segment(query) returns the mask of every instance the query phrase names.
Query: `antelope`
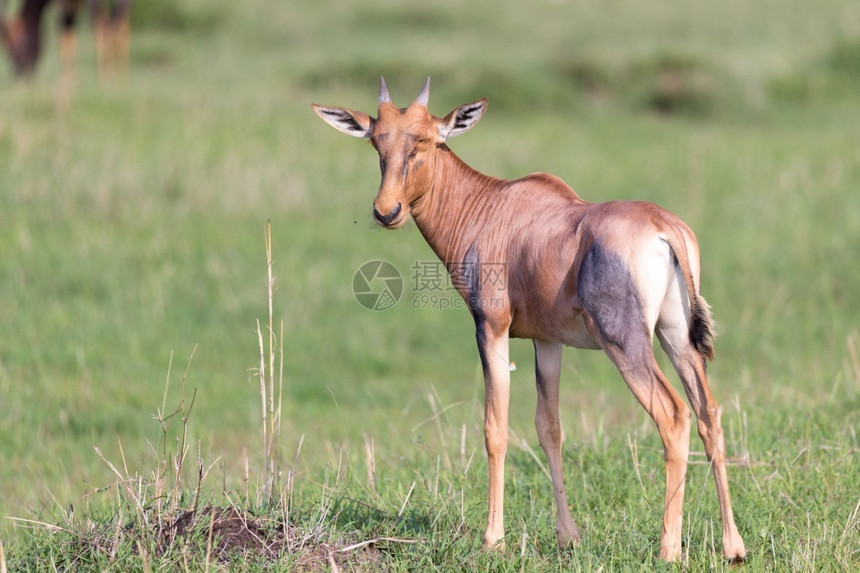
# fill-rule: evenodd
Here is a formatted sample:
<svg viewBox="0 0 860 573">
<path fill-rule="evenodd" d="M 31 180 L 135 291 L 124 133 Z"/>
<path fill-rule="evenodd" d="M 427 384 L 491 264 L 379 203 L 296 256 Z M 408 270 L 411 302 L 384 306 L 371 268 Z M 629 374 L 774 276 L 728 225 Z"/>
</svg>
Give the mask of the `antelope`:
<svg viewBox="0 0 860 573">
<path fill-rule="evenodd" d="M 516 180 L 502 180 L 478 172 L 459 159 L 446 144 L 448 139 L 466 133 L 481 119 L 488 106 L 487 98 L 461 105 L 442 118 L 429 114 L 429 76 L 416 100 L 405 109 L 393 105 L 385 81 L 381 77 L 377 117 L 349 109 L 311 104 L 318 117 L 345 134 L 369 140 L 380 156 L 381 181 L 372 212 L 376 223 L 392 230 L 402 226 L 410 215 L 433 251 L 446 266 L 452 282 L 472 313 L 485 385 L 484 437 L 489 469 L 488 519 L 483 538 L 483 548 L 504 548 L 504 465 L 508 441 L 508 412 L 510 388 L 509 338 L 532 338 L 536 360 L 537 404 L 535 422 L 540 443 L 548 460 L 557 513 L 557 541 L 560 549 L 578 544 L 581 536 L 569 509 L 562 467 L 562 436 L 557 403 L 563 346 L 603 350 L 619 371 L 626 384 L 655 423 L 664 447 L 666 490 L 658 557 L 670 562 L 680 558 L 682 545 L 682 509 L 689 450 L 691 411 L 657 365 L 653 347 L 654 333 L 677 371 L 698 422 L 697 426 L 715 481 L 722 521 L 722 545 L 725 558 L 736 562 L 745 559 L 745 547 L 734 520 L 730 498 L 720 407 L 711 394 L 705 365 L 714 355 L 710 308 L 700 293 L 699 247 L 693 231 L 677 216 L 649 202 L 588 203 L 558 177 L 538 172 Z M 504 289 L 481 278 L 481 264 L 504 264 Z"/>
<path fill-rule="evenodd" d="M 0 12 L 0 39 L 11 58 L 16 75 L 27 76 L 33 73 L 41 52 L 41 24 L 45 11 L 51 0 L 23 0 L 18 14 L 8 25 L 4 20 L 4 15 Z M 92 13 L 100 71 L 115 70 L 127 60 L 130 37 L 130 8 L 132 0 L 88 0 Z M 76 50 L 75 29 L 78 12 L 83 0 L 57 0 L 60 16 L 60 48 L 63 67 L 66 71 L 71 69 Z"/>
</svg>

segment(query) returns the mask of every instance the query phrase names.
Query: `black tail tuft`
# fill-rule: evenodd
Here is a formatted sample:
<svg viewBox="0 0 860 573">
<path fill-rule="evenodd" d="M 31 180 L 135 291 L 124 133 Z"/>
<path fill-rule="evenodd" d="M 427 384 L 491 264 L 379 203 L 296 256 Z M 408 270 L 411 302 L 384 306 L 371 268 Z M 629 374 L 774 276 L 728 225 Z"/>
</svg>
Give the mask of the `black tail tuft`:
<svg viewBox="0 0 860 573">
<path fill-rule="evenodd" d="M 714 346 L 714 336 L 712 320 L 709 306 L 702 297 L 697 297 L 691 301 L 692 319 L 692 324 L 690 330 L 690 338 L 691 342 L 696 349 L 707 361 L 712 361 L 715 355 Z"/>
</svg>

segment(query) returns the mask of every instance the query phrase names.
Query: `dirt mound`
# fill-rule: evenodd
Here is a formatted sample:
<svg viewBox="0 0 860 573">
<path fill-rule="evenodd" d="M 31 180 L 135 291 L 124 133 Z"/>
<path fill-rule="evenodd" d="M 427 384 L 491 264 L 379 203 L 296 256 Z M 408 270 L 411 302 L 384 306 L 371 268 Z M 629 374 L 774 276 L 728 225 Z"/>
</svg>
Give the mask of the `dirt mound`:
<svg viewBox="0 0 860 573">
<path fill-rule="evenodd" d="M 227 508 L 208 506 L 197 510 L 182 512 L 171 524 L 158 530 L 159 547 L 165 554 L 183 546 L 201 552 L 205 551 L 211 561 L 223 564 L 242 562 L 267 562 L 286 559 L 294 571 L 334 570 L 342 566 L 352 570 L 385 570 L 382 552 L 374 542 L 359 542 L 346 538 L 324 541 L 320 532 L 313 533 L 266 518 L 257 518 L 233 507 Z"/>
</svg>

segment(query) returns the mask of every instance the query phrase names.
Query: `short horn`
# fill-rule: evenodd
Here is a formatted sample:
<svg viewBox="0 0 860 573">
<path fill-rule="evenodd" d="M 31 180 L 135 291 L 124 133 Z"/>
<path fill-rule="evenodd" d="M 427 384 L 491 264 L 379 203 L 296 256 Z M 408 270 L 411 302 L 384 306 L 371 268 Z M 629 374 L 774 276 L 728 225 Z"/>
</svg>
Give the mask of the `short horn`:
<svg viewBox="0 0 860 573">
<path fill-rule="evenodd" d="M 425 81 L 424 85 L 415 102 L 426 107 L 428 105 L 429 99 L 430 81 L 430 77 L 428 76 Z"/>
<path fill-rule="evenodd" d="M 387 102 L 391 102 L 389 93 L 384 77 L 380 76 L 380 82 L 379 103 L 381 104 Z"/>
</svg>

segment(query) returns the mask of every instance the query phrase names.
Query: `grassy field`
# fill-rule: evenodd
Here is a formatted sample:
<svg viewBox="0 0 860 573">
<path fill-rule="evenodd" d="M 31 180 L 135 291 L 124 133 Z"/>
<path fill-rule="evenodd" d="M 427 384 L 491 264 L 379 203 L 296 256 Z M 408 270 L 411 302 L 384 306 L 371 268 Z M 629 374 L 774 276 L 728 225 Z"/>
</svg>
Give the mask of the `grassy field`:
<svg viewBox="0 0 860 573">
<path fill-rule="evenodd" d="M 695 2 L 671 7 L 652 0 L 636 3 L 539 2 L 524 11 L 518 3 L 288 2 L 195 0 L 179 3 L 149 0 L 135 4 L 133 48 L 127 77 L 98 79 L 90 31 L 81 36 L 75 82 L 63 81 L 53 35 L 35 78 L 16 84 L 8 66 L 0 78 L 0 514 L 0 561 L 10 569 L 202 569 L 221 560 L 239 569 L 509 571 L 670 569 L 657 561 L 663 482 L 662 449 L 652 424 L 602 353 L 567 350 L 562 377 L 565 468 L 574 516 L 585 534 L 582 546 L 568 553 L 556 551 L 551 487 L 533 426 L 535 398 L 530 341 L 514 341 L 511 430 L 506 486 L 508 549 L 496 555 L 479 551 L 486 510 L 486 468 L 481 430 L 483 389 L 471 318 L 465 310 L 436 309 L 411 287 L 414 266 L 435 260 L 413 224 L 393 234 L 368 223 L 380 173 L 372 148 L 334 132 L 311 113 L 311 101 L 374 112 L 380 73 L 401 106 L 415 98 L 425 75 L 432 75 L 430 110 L 440 116 L 461 103 L 488 96 L 491 107 L 479 127 L 451 144 L 460 157 L 484 172 L 511 179 L 536 170 L 559 174 L 587 200 L 644 199 L 674 210 L 696 230 L 702 247 L 703 289 L 718 322 L 717 357 L 710 370 L 715 395 L 722 402 L 735 512 L 749 552 L 749 571 L 860 570 L 860 198 L 860 6 L 851 2 Z M 716 498 L 700 443 L 694 434 L 684 524 L 684 565 L 691 570 L 723 569 Z M 283 361 L 283 390 L 276 446 L 267 457 L 262 428 L 257 321 L 268 323 L 266 222 L 271 220 L 274 290 L 275 365 Z M 370 313 L 352 297 L 352 276 L 364 262 L 391 261 L 404 275 L 405 293 L 394 309 Z M 219 552 L 216 524 L 246 536 L 231 557 Z M 230 519 L 212 508 L 236 507 L 246 521 Z M 266 460 L 278 469 L 268 491 Z"/>
</svg>

